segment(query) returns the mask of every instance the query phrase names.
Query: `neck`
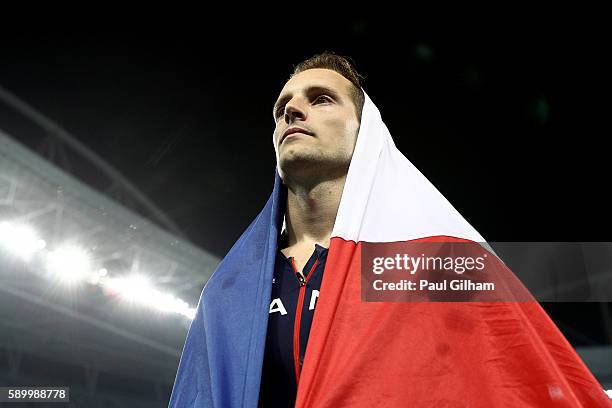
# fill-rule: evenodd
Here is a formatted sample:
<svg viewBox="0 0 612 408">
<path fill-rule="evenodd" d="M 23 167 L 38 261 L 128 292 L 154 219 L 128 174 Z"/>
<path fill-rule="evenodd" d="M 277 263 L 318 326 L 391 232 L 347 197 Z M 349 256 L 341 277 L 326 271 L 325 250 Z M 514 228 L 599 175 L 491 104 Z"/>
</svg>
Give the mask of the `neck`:
<svg viewBox="0 0 612 408">
<path fill-rule="evenodd" d="M 346 179 L 346 174 L 338 178 L 324 180 L 306 187 L 299 185 L 288 185 L 287 210 L 285 218 L 288 236 L 288 246 L 317 243 L 324 247 L 329 247 L 330 239 L 338 210 L 342 193 Z"/>
</svg>

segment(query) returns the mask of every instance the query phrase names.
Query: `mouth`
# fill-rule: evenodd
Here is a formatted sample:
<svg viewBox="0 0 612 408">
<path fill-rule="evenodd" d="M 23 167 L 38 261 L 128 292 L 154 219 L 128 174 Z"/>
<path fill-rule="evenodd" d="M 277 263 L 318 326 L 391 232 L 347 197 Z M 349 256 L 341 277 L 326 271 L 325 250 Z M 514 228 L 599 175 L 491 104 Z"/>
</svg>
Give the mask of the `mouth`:
<svg viewBox="0 0 612 408">
<path fill-rule="evenodd" d="M 299 135 L 314 136 L 312 133 L 305 130 L 301 128 L 294 127 L 287 130 L 283 135 L 280 141 L 279 145 L 283 143 L 288 137 L 295 135 Z"/>
<path fill-rule="evenodd" d="M 294 136 L 300 135 L 304 135 L 309 136 L 308 134 L 301 132 L 295 132 L 290 134 L 286 136 L 285 136 L 281 142 L 281 145 L 286 139 L 291 138 Z"/>
</svg>

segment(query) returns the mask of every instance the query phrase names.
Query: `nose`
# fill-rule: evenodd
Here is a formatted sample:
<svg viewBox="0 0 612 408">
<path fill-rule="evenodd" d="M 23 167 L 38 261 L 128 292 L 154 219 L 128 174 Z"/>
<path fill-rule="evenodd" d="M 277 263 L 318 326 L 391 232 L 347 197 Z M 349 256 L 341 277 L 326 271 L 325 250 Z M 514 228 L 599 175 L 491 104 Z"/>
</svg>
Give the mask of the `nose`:
<svg viewBox="0 0 612 408">
<path fill-rule="evenodd" d="M 306 111 L 303 107 L 299 101 L 293 99 L 286 103 L 285 109 L 285 113 L 284 117 L 287 122 L 290 123 L 296 120 L 304 120 L 306 117 Z"/>
</svg>

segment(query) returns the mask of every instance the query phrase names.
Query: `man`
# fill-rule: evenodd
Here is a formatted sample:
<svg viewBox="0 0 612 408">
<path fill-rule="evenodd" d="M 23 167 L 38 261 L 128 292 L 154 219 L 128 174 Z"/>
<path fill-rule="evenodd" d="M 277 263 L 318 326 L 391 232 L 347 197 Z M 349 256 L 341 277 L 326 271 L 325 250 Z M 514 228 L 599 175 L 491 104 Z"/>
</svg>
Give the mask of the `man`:
<svg viewBox="0 0 612 408">
<path fill-rule="evenodd" d="M 293 407 L 309 334 L 318 297 L 332 230 L 356 141 L 364 98 L 359 81 L 360 77 L 345 58 L 326 53 L 314 57 L 297 66 L 292 77 L 283 87 L 273 109 L 275 128 L 273 139 L 280 176 L 287 187 L 286 233 L 281 236 L 279 251 L 274 277 L 260 399 L 261 407 Z"/>
<path fill-rule="evenodd" d="M 300 64 L 279 95 L 274 111 L 276 124 L 273 138 L 277 161 L 274 189 L 266 205 L 234 245 L 205 286 L 185 344 L 169 407 L 257 407 L 292 406 L 301 407 L 382 407 L 611 406 L 603 390 L 537 302 L 486 301 L 454 302 L 373 302 L 362 299 L 362 250 L 373 244 L 391 247 L 398 243 L 472 243 L 482 254 L 485 240 L 395 146 L 376 106 L 359 85 L 359 77 L 346 60 L 332 54 L 320 54 Z M 492 276 L 512 288 L 517 278 L 491 253 L 491 262 L 498 267 Z"/>
</svg>

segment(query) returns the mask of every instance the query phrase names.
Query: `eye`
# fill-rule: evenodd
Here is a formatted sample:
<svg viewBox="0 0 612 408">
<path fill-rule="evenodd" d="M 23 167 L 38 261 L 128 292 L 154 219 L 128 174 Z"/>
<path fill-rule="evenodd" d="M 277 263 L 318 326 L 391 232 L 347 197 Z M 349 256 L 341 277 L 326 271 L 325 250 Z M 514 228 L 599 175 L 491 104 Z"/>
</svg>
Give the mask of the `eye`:
<svg viewBox="0 0 612 408">
<path fill-rule="evenodd" d="M 315 100 L 315 102 L 322 101 L 330 102 L 331 100 L 331 98 L 329 96 L 325 95 L 319 95 Z"/>
<path fill-rule="evenodd" d="M 276 111 L 275 113 L 275 117 L 278 118 L 279 118 L 280 115 L 284 113 L 284 106 L 279 106 Z"/>
<path fill-rule="evenodd" d="M 332 98 L 327 95 L 322 94 L 324 95 L 320 95 L 315 98 L 314 103 L 323 102 L 331 102 Z M 284 114 L 285 105 L 283 105 L 278 107 L 275 113 L 275 118 L 277 119 Z"/>
</svg>

